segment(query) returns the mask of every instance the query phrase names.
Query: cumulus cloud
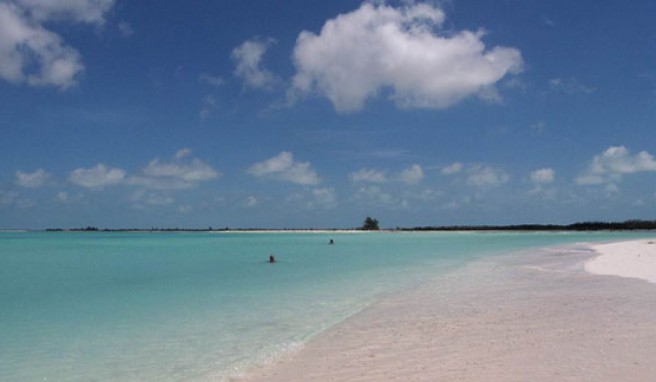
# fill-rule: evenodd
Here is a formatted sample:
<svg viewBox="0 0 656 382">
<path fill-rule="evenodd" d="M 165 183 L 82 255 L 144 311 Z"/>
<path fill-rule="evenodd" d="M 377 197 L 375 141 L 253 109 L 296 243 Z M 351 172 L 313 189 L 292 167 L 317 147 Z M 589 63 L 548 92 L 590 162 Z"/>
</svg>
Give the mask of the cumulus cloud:
<svg viewBox="0 0 656 382">
<path fill-rule="evenodd" d="M 37 188 L 42 186 L 47 182 L 51 175 L 43 169 L 39 169 L 34 172 L 30 173 L 19 171 L 16 172 L 16 184 L 23 187 L 32 188 Z"/>
<path fill-rule="evenodd" d="M 442 169 L 441 171 L 443 175 L 452 175 L 462 171 L 463 167 L 464 167 L 462 163 L 458 162 L 455 162 L 443 168 Z"/>
<path fill-rule="evenodd" d="M 398 181 L 409 185 L 418 183 L 424 178 L 424 172 L 420 165 L 415 164 L 399 172 L 398 175 L 394 175 L 389 178 L 385 171 L 372 169 L 363 168 L 355 172 L 349 173 L 349 180 L 354 183 L 386 183 L 392 181 Z"/>
<path fill-rule="evenodd" d="M 68 178 L 70 182 L 86 188 L 97 189 L 102 189 L 106 187 L 125 183 L 126 179 L 126 173 L 124 170 L 117 168 L 111 168 L 101 163 L 91 168 L 79 168 L 71 172 Z"/>
<path fill-rule="evenodd" d="M 292 153 L 285 151 L 276 156 L 259 163 L 254 164 L 248 171 L 251 175 L 258 177 L 266 177 L 303 185 L 316 185 L 321 181 L 309 162 L 298 162 L 294 160 Z"/>
<path fill-rule="evenodd" d="M 623 175 L 641 172 L 656 172 L 656 161 L 652 155 L 645 151 L 632 155 L 626 147 L 622 146 L 611 146 L 600 155 L 596 155 L 583 173 L 576 178 L 576 183 L 580 185 L 596 185 L 612 183 L 620 181 Z"/>
<path fill-rule="evenodd" d="M 403 170 L 400 175 L 400 181 L 407 184 L 417 184 L 423 179 L 424 175 L 422 168 L 418 164 L 414 164 L 408 168 Z"/>
<path fill-rule="evenodd" d="M 197 187 L 200 183 L 209 181 L 220 177 L 221 173 L 217 171 L 208 164 L 197 158 L 187 158 L 191 155 L 191 151 L 188 147 L 178 150 L 171 161 L 165 161 L 158 158 L 152 160 L 136 175 L 128 176 L 124 170 L 110 167 L 103 164 L 99 164 L 92 168 L 86 169 L 82 168 L 72 171 L 69 176 L 69 182 L 88 188 L 101 189 L 105 187 L 122 184 L 130 186 L 136 186 L 154 190 L 179 190 Z"/>
<path fill-rule="evenodd" d="M 36 86 L 54 86 L 65 89 L 77 83 L 76 77 L 84 68 L 79 54 L 75 49 L 65 45 L 60 36 L 27 19 L 24 12 L 13 4 L 0 2 L 0 77 L 14 83 L 26 83 Z"/>
<path fill-rule="evenodd" d="M 552 183 L 555 179 L 555 171 L 550 168 L 539 169 L 534 171 L 530 173 L 530 178 L 532 182 L 538 185 L 542 185 Z"/>
<path fill-rule="evenodd" d="M 76 84 L 78 75 L 85 69 L 80 54 L 76 49 L 65 44 L 61 36 L 45 28 L 43 23 L 52 20 L 63 22 L 68 21 L 101 25 L 104 21 L 104 14 L 114 5 L 114 0 L 17 0 L 0 2 L 0 78 L 17 84 L 26 83 L 33 86 L 53 86 L 66 89 Z"/>
<path fill-rule="evenodd" d="M 105 22 L 104 15 L 111 9 L 116 0 L 16 0 L 16 3 L 22 6 L 33 19 L 38 21 L 57 20 L 71 20 L 82 23 L 101 24 Z"/>
<path fill-rule="evenodd" d="M 355 182 L 383 183 L 388 181 L 386 173 L 383 171 L 363 168 L 359 170 L 350 174 L 349 177 L 350 181 Z"/>
<path fill-rule="evenodd" d="M 192 152 L 188 149 L 182 149 L 177 152 L 174 160 L 169 162 L 157 158 L 151 161 L 142 171 L 143 175 L 135 176 L 130 179 L 131 183 L 153 189 L 165 190 L 188 189 L 198 186 L 198 184 L 218 178 L 221 174 L 206 163 L 199 159 L 183 160 Z"/>
<path fill-rule="evenodd" d="M 504 170 L 485 165 L 476 165 L 468 170 L 467 183 L 468 185 L 478 187 L 494 187 L 499 186 L 508 182 L 510 177 Z"/>
<path fill-rule="evenodd" d="M 455 33 L 438 33 L 445 19 L 444 11 L 430 5 L 413 3 L 397 8 L 378 2 L 365 2 L 356 10 L 327 21 L 318 35 L 304 30 L 298 37 L 293 56 L 297 70 L 289 96 L 292 100 L 298 95 L 315 91 L 329 99 L 338 112 L 353 112 L 362 109 L 367 100 L 376 96 L 383 90 L 389 90 L 391 99 L 401 108 L 446 108 L 474 94 L 487 99 L 499 98 L 493 86 L 507 74 L 519 72 L 522 67 L 522 58 L 518 49 L 503 47 L 486 48 L 482 40 L 483 32 L 462 31 Z"/>
<path fill-rule="evenodd" d="M 245 85 L 248 87 L 263 89 L 271 89 L 278 80 L 272 73 L 263 67 L 261 62 L 264 55 L 271 45 L 275 43 L 275 39 L 255 39 L 246 41 L 232 51 L 232 57 L 236 64 L 235 75 L 244 81 Z"/>
<path fill-rule="evenodd" d="M 555 199 L 556 194 L 557 192 L 556 188 L 550 186 L 555 180 L 555 171 L 550 168 L 541 168 L 543 169 L 538 169 L 530 173 L 530 179 L 533 185 L 532 189 L 528 191 L 528 194 L 541 197 L 543 199 Z"/>
<path fill-rule="evenodd" d="M 215 178 L 219 175 L 212 167 L 198 159 L 194 159 L 189 163 L 167 162 L 162 161 L 159 159 L 153 159 L 143 171 L 148 176 L 154 178 L 167 178 L 178 179 L 187 182 L 194 182 L 210 180 Z"/>
</svg>

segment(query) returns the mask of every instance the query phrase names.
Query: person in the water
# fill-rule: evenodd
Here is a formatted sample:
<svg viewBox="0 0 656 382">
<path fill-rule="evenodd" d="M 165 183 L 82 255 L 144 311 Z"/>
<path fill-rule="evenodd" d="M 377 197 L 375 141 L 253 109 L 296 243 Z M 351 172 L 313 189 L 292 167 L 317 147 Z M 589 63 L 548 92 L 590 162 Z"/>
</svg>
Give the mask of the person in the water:
<svg viewBox="0 0 656 382">
<path fill-rule="evenodd" d="M 334 244 L 334 240 L 332 239 L 330 239 L 329 244 L 332 245 Z"/>
<path fill-rule="evenodd" d="M 276 261 L 275 256 L 271 255 L 269 257 L 269 263 L 275 263 Z"/>
</svg>

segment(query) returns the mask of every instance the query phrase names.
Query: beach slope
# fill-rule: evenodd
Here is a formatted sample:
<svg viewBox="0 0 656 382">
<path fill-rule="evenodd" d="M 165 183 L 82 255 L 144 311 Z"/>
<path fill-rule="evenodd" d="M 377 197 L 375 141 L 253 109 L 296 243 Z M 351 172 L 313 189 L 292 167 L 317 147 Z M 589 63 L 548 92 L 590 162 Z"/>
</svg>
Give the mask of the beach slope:
<svg viewBox="0 0 656 382">
<path fill-rule="evenodd" d="M 583 246 L 535 251 L 479 261 L 423 286 L 387 298 L 312 340 L 303 350 L 277 363 L 255 371 L 246 379 L 253 381 L 579 381 L 651 381 L 656 372 L 656 286 L 638 279 L 600 276 L 589 272 L 602 273 L 588 262 L 599 256 L 625 254 L 623 262 L 642 261 L 644 256 L 656 258 L 656 246 L 644 240 L 603 246 Z"/>
</svg>

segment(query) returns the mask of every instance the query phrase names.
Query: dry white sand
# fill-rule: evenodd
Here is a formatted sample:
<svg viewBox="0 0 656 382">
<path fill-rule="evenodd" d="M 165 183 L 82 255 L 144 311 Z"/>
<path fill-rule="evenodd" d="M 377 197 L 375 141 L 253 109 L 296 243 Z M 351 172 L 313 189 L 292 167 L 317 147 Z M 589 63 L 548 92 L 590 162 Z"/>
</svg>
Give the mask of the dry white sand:
<svg viewBox="0 0 656 382">
<path fill-rule="evenodd" d="M 253 372 L 247 379 L 254 381 L 577 381 L 650 381 L 656 379 L 656 285 L 639 280 L 616 277 L 601 277 L 584 271 L 584 263 L 596 255 L 589 246 L 496 258 L 480 261 L 421 287 L 392 296 L 356 315 L 313 340 L 302 351 L 275 364 Z M 622 244 L 617 247 L 602 247 L 601 251 L 623 249 Z"/>
<path fill-rule="evenodd" d="M 593 246 L 593 249 L 601 255 L 585 263 L 585 267 L 586 271 L 596 274 L 603 275 L 611 275 L 632 278 L 642 279 L 656 284 L 656 240 L 637 240 L 635 241 L 605 244 Z"/>
</svg>

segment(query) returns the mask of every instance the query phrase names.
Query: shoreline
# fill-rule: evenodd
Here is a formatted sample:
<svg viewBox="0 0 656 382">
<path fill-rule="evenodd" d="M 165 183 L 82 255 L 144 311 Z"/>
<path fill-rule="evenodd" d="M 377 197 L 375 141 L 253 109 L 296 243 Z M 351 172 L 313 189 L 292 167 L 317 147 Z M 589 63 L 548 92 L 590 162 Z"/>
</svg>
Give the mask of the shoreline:
<svg viewBox="0 0 656 382">
<path fill-rule="evenodd" d="M 493 380 L 516 381 L 588 380 L 605 381 L 648 381 L 656 372 L 656 313 L 652 308 L 656 302 L 656 287 L 644 281 L 619 277 L 602 277 L 587 271 L 590 263 L 607 255 L 617 257 L 618 250 L 642 243 L 656 259 L 656 245 L 645 244 L 656 240 L 643 240 L 542 249 L 480 260 L 420 287 L 388 297 L 314 338 L 299 351 L 275 363 L 253 370 L 241 379 L 249 381 L 294 381 L 317 380 L 346 381 L 486 381 Z M 619 250 L 623 262 L 632 259 Z"/>
</svg>

